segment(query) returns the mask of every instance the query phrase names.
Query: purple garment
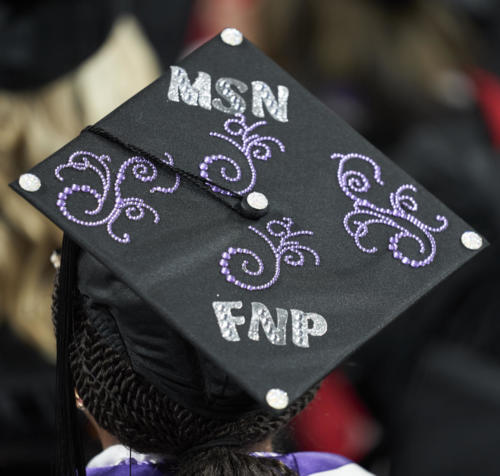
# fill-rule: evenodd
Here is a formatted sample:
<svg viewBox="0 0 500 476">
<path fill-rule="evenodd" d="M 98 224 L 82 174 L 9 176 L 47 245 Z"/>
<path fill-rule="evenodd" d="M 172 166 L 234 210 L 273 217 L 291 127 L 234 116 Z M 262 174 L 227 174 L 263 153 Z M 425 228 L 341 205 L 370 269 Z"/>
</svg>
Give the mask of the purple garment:
<svg viewBox="0 0 500 476">
<path fill-rule="evenodd" d="M 350 467 L 349 475 L 355 476 L 357 475 L 361 476 L 370 474 L 344 457 L 335 454 L 316 452 L 299 452 L 295 453 L 284 454 L 268 453 L 259 453 L 255 456 L 262 457 L 273 457 L 280 460 L 289 467 L 297 472 L 301 476 L 312 476 L 318 473 L 327 471 L 333 476 L 337 473 L 332 470 L 338 470 L 346 466 Z M 130 469 L 133 476 L 175 476 L 170 463 L 155 464 L 148 462 L 139 463 L 132 459 L 132 468 L 129 467 L 128 461 L 123 461 L 114 466 L 87 468 L 87 476 L 129 476 Z"/>
<path fill-rule="evenodd" d="M 278 459 L 295 471 L 301 476 L 308 476 L 312 474 L 329 470 L 337 469 L 348 464 L 352 464 L 352 462 L 346 458 L 336 454 L 317 452 L 295 452 L 297 453 L 292 453 L 275 456 L 276 459 Z"/>
</svg>

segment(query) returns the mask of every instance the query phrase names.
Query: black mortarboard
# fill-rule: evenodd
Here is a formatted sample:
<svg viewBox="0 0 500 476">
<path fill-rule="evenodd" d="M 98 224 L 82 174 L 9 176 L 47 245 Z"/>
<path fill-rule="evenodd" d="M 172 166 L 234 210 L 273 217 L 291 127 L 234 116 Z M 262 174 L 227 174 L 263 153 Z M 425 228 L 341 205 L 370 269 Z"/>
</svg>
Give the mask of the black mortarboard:
<svg viewBox="0 0 500 476">
<path fill-rule="evenodd" d="M 84 252 L 80 257 L 78 287 L 94 303 L 109 306 L 136 371 L 175 399 L 200 412 L 226 418 L 234 412 L 236 390 L 227 383 L 226 372 L 253 401 L 280 410 L 323 377 L 342 360 L 483 247 L 483 240 L 470 227 L 312 96 L 291 77 L 234 30 L 228 29 L 178 63 L 159 79 L 19 179 L 13 187 L 64 231 Z M 145 313 L 143 300 L 153 311 Z"/>
</svg>

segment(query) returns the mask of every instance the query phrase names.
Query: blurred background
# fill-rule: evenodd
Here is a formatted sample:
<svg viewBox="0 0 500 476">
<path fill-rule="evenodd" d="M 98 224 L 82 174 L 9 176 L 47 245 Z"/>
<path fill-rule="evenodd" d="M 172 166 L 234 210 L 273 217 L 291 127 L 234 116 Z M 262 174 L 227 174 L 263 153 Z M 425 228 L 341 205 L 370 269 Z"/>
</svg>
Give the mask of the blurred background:
<svg viewBox="0 0 500 476">
<path fill-rule="evenodd" d="M 50 223 L 8 189 L 6 185 L 155 79 L 166 67 L 229 25 L 236 27 L 331 108 L 484 235 L 494 244 L 401 317 L 327 378 L 314 402 L 279 440 L 283 449 L 329 451 L 344 454 L 379 476 L 500 475 L 500 344 L 500 255 L 497 243 L 500 232 L 500 48 L 500 2 L 495 0 L 0 0 L 0 475 L 50 474 L 54 450 L 55 344 L 50 314 L 50 299 L 54 273 L 52 251 L 60 246 L 60 234 Z M 82 420 L 88 458 L 100 450 L 90 430 Z"/>
</svg>

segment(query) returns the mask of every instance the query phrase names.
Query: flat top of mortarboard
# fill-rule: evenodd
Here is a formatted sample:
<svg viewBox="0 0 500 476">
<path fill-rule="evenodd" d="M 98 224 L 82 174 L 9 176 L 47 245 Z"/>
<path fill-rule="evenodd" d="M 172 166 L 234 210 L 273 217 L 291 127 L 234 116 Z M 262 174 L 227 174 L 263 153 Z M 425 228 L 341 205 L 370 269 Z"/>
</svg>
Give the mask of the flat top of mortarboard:
<svg viewBox="0 0 500 476">
<path fill-rule="evenodd" d="M 172 326 L 231 376 L 256 400 L 280 410 L 328 373 L 337 364 L 487 244 L 470 227 L 341 120 L 235 30 L 229 28 L 172 67 L 163 76 L 19 179 L 12 186 L 150 305 L 167 325 Z M 154 383 L 162 376 L 150 371 L 152 358 L 161 363 L 169 354 L 145 357 L 149 340 L 140 335 L 139 324 L 129 323 L 126 330 L 137 367 Z"/>
</svg>

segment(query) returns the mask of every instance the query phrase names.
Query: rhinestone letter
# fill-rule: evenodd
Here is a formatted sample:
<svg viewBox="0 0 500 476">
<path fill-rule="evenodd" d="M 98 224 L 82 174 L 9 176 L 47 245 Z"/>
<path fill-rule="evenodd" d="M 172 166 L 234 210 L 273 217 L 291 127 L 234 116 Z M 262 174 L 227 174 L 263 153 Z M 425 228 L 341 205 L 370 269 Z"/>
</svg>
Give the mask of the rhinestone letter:
<svg viewBox="0 0 500 476">
<path fill-rule="evenodd" d="M 228 105 L 224 105 L 220 98 L 214 98 L 212 102 L 214 108 L 226 113 L 231 114 L 244 113 L 246 108 L 246 103 L 242 96 L 241 96 L 232 89 L 233 85 L 241 94 L 247 91 L 248 87 L 245 83 L 234 78 L 219 78 L 216 83 L 215 88 L 218 94 L 227 101 Z"/>
<path fill-rule="evenodd" d="M 292 320 L 292 339 L 295 345 L 306 348 L 309 347 L 309 335 L 316 336 L 323 336 L 327 331 L 327 323 L 323 316 L 315 313 L 305 313 L 302 311 L 293 309 L 291 310 Z M 312 321 L 313 326 L 309 328 L 309 322 Z"/>
<path fill-rule="evenodd" d="M 211 78 L 209 74 L 200 71 L 196 79 L 192 85 L 190 81 L 187 72 L 182 68 L 178 66 L 171 66 L 171 75 L 168 93 L 168 99 L 175 102 L 179 102 L 179 94 L 180 92 L 180 97 L 185 104 L 192 106 L 199 106 L 205 109 L 211 110 Z"/>
<path fill-rule="evenodd" d="M 252 302 L 252 315 L 248 335 L 250 339 L 257 341 L 259 340 L 259 325 L 261 324 L 268 340 L 275 345 L 286 345 L 286 327 L 288 316 L 288 312 L 283 309 L 277 308 L 277 323 L 276 326 L 270 312 L 264 304 L 256 302 Z"/>
<path fill-rule="evenodd" d="M 264 106 L 272 117 L 279 122 L 288 122 L 287 111 L 289 92 L 287 87 L 282 85 L 278 85 L 278 98 L 275 97 L 270 87 L 264 81 L 252 81 L 252 112 L 256 117 L 265 118 Z"/>
<path fill-rule="evenodd" d="M 214 301 L 212 305 L 216 315 L 222 336 L 225 340 L 232 341 L 240 341 L 236 326 L 244 324 L 245 320 L 244 316 L 234 316 L 230 313 L 232 309 L 241 309 L 243 305 L 242 301 L 226 302 L 218 301 Z"/>
</svg>

